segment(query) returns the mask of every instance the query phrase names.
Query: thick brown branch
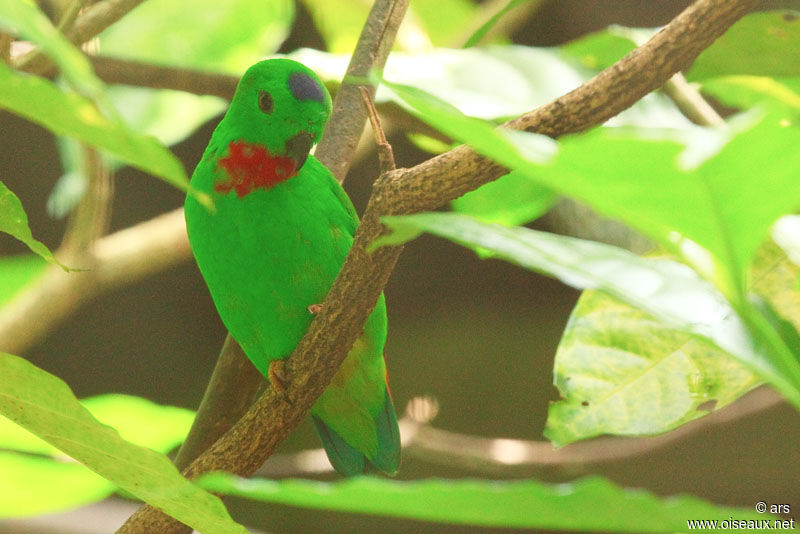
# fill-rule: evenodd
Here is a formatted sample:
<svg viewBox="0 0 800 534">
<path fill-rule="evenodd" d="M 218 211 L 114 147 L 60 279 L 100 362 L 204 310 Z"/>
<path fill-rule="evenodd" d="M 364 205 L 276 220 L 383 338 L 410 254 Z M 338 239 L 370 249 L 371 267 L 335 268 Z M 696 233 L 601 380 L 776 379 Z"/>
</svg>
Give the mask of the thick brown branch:
<svg viewBox="0 0 800 534">
<path fill-rule="evenodd" d="M 387 280 L 400 253 L 400 247 L 384 247 L 370 254 L 365 250 L 384 231 L 378 219 L 383 215 L 411 213 L 434 208 L 503 174 L 503 168 L 477 155 L 464 146 L 410 168 L 389 173 L 378 180 L 347 260 L 311 327 L 287 363 L 288 380 L 286 393 L 292 402 L 288 403 L 272 389 L 267 390 L 234 427 L 183 472 L 189 478 L 220 469 L 247 476 L 253 473 L 301 420 L 331 380 L 359 333 Z M 732 24 L 756 5 L 758 0 L 698 0 L 649 41 L 575 90 L 536 110 L 510 122 L 508 126 L 557 136 L 582 130 L 601 123 L 625 109 L 648 93 L 664 84 L 674 73 L 686 67 Z M 176 521 L 149 507 L 143 507 L 118 532 L 183 532 Z"/>
</svg>

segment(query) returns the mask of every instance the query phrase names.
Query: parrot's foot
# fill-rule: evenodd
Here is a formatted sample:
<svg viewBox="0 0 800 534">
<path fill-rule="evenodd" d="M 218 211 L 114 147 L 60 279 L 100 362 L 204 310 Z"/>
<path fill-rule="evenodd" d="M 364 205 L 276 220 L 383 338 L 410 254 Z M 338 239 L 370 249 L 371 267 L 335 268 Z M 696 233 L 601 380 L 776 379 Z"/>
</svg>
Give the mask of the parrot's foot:
<svg viewBox="0 0 800 534">
<path fill-rule="evenodd" d="M 268 367 L 268 379 L 274 389 L 281 394 L 285 394 L 286 390 L 286 384 L 288 381 L 285 371 L 285 362 L 282 360 L 272 360 Z"/>
<path fill-rule="evenodd" d="M 321 312 L 322 308 L 322 304 L 312 304 L 307 307 L 308 312 L 313 315 L 315 315 Z"/>
</svg>

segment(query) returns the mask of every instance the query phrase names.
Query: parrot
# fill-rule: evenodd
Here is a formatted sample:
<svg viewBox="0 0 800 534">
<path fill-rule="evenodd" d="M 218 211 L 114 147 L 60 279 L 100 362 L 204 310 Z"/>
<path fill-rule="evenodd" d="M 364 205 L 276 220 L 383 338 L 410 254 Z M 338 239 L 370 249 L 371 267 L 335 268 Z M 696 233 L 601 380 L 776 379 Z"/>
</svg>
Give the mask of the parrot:
<svg viewBox="0 0 800 534">
<path fill-rule="evenodd" d="M 189 186 L 212 197 L 214 209 L 209 211 L 192 193 L 186 196 L 184 208 L 189 244 L 222 322 L 250 360 L 279 392 L 284 388 L 281 362 L 291 354 L 309 327 L 342 266 L 360 222 L 351 200 L 329 170 L 309 152 L 319 140 L 332 109 L 331 96 L 317 75 L 305 65 L 287 58 L 272 58 L 253 64 L 241 77 L 229 107 L 219 123 L 191 177 Z M 401 448 L 397 418 L 390 394 L 383 351 L 387 332 L 386 300 L 381 294 L 362 331 L 334 378 L 309 411 L 333 468 L 345 477 L 376 470 L 392 476 L 399 468 Z"/>
</svg>

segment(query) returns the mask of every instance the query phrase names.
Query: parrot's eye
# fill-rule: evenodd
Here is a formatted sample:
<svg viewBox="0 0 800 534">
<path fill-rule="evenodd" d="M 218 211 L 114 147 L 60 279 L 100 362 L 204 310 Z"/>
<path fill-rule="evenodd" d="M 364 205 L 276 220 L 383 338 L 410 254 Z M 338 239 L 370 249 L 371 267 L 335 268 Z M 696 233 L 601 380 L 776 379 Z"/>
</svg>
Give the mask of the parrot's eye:
<svg viewBox="0 0 800 534">
<path fill-rule="evenodd" d="M 258 94 L 258 104 L 261 111 L 267 114 L 272 114 L 274 106 L 273 100 L 270 94 L 266 91 L 261 90 Z"/>
<path fill-rule="evenodd" d="M 319 102 L 325 101 L 323 88 L 312 78 L 308 74 L 298 72 L 292 74 L 287 81 L 291 92 L 297 100 L 311 100 Z"/>
</svg>

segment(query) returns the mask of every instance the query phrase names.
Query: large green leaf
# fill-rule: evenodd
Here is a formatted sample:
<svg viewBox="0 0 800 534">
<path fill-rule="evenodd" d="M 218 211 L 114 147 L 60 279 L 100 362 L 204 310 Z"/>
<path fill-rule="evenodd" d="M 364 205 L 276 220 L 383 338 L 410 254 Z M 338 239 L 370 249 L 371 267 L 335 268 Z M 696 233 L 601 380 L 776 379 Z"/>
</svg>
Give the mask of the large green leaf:
<svg viewBox="0 0 800 534">
<path fill-rule="evenodd" d="M 16 32 L 33 42 L 58 65 L 65 77 L 77 88 L 94 97 L 99 95 L 102 90 L 102 82 L 97 78 L 85 56 L 60 33 L 54 28 L 47 17 L 31 3 L 18 0 L 0 0 L 0 30 Z"/>
<path fill-rule="evenodd" d="M 319 509 L 476 526 L 612 532 L 669 533 L 687 530 L 687 520 L 698 519 L 724 520 L 732 517 L 742 520 L 772 519 L 756 512 L 750 508 L 742 509 L 719 507 L 691 496 L 660 498 L 641 490 L 625 490 L 602 478 L 594 477 L 567 484 L 550 485 L 531 480 L 507 482 L 470 480 L 431 480 L 404 482 L 365 477 L 354 478 L 335 483 L 325 483 L 297 480 L 246 480 L 222 473 L 211 473 L 197 482 L 211 491 L 269 502 Z"/>
<path fill-rule="evenodd" d="M 383 74 L 387 80 L 421 89 L 446 101 L 466 115 L 492 120 L 514 117 L 532 110 L 574 89 L 597 73 L 595 69 L 585 67 L 577 60 L 557 48 L 539 48 L 515 45 L 507 46 L 492 45 L 478 48 L 460 49 L 438 48 L 426 53 L 391 53 Z M 610 120 L 610 124 L 683 129 L 692 125 L 667 97 L 655 93 L 647 96 L 629 109 Z M 310 49 L 300 49 L 289 55 L 313 68 L 324 80 L 338 82 L 344 74 L 350 57 L 342 54 L 330 54 Z M 396 101 L 402 105 L 402 100 L 384 88 L 378 88 L 376 102 Z"/>
<path fill-rule="evenodd" d="M 115 485 L 78 463 L 60 461 L 36 456 L 0 451 L 0 471 L 2 478 L 0 485 L 0 518 L 20 518 L 73 509 L 85 505 L 100 501 L 114 492 Z"/>
<path fill-rule="evenodd" d="M 533 180 L 527 175 L 517 172 L 513 172 L 504 176 L 462 196 L 452 202 L 452 206 L 455 211 L 471 215 L 487 222 L 491 222 L 510 226 L 524 224 L 537 218 L 549 210 L 558 199 L 557 194 Z"/>
<path fill-rule="evenodd" d="M 106 55 L 155 63 L 240 74 L 249 66 L 265 56 L 274 53 L 288 34 L 294 17 L 294 4 L 288 0 L 231 0 L 224 2 L 212 0 L 196 0 L 192 2 L 177 0 L 148 0 L 137 7 L 117 23 L 109 27 L 99 35 L 100 48 Z"/>
<path fill-rule="evenodd" d="M 114 86 L 109 88 L 108 93 L 111 100 L 117 108 L 122 118 L 136 131 L 154 137 L 167 146 L 180 142 L 195 131 L 207 121 L 225 111 L 228 104 L 219 97 L 208 95 L 197 95 L 165 89 L 160 90 L 140 87 L 124 86 Z"/>
<path fill-rule="evenodd" d="M 22 517 L 55 512 L 98 501 L 113 493 L 116 487 L 110 482 L 78 463 L 68 461 L 58 449 L 0 415 L 0 450 L 7 451 L 0 454 L 0 471 L 12 482 L 0 485 L 0 517 Z M 143 447 L 147 447 L 166 454 L 182 441 L 191 426 L 194 414 L 190 410 L 158 405 L 138 397 L 110 394 L 85 399 L 80 402 L 99 421 L 117 430 L 124 439 Z"/>
<path fill-rule="evenodd" d="M 124 440 L 115 430 L 98 422 L 77 400 L 64 382 L 16 356 L 0 353 L 0 413 L 82 463 L 114 484 L 172 516 L 206 534 L 221 533 L 245 533 L 245 529 L 232 521 L 221 501 L 183 478 L 167 457 L 150 449 L 141 447 Z"/>
<path fill-rule="evenodd" d="M 480 12 L 479 6 L 471 0 L 415 0 L 409 4 L 409 16 L 416 16 L 434 46 L 452 46 L 460 44 L 459 39 L 463 39 L 463 32 Z"/>
<path fill-rule="evenodd" d="M 42 260 L 40 256 L 34 255 L 27 254 L 23 255 L 7 256 L 0 257 L 0 308 L 4 305 L 23 288 L 37 280 L 43 273 L 47 264 Z"/>
<path fill-rule="evenodd" d="M 750 75 L 779 77 L 800 75 L 800 11 L 771 11 L 753 13 L 741 19 L 713 44 L 700 54 L 687 74 L 689 80 L 703 80 L 717 76 L 746 74 Z"/>
<path fill-rule="evenodd" d="M 91 145 L 107 150 L 127 163 L 152 174 L 184 190 L 191 190 L 182 164 L 172 153 L 154 139 L 138 134 L 120 122 L 105 118 L 89 100 L 73 92 L 62 91 L 51 82 L 39 77 L 19 75 L 0 63 L 0 106 L 41 125 L 58 135 L 71 136 Z M 211 200 L 205 195 L 194 193 L 207 205 Z"/>
<path fill-rule="evenodd" d="M 788 127 L 783 116 L 770 114 L 760 121 L 740 120 L 726 145 L 724 132 L 698 129 L 681 132 L 603 128 L 563 139 L 558 154 L 549 165 L 540 165 L 540 150 L 535 150 L 531 162 L 525 163 L 525 154 L 531 150 L 532 134 L 494 130 L 495 138 L 509 140 L 518 150 L 509 150 L 506 145 L 488 142 L 488 133 L 462 127 L 464 117 L 430 95 L 395 84 L 388 85 L 414 109 L 419 118 L 455 139 L 468 143 L 478 152 L 563 194 L 577 198 L 603 214 L 623 221 L 681 255 L 705 276 L 718 285 L 729 298 L 743 300 L 744 272 L 772 224 L 780 215 L 791 212 L 800 206 L 800 181 L 796 180 L 795 169 L 800 166 L 800 152 L 794 149 L 800 142 L 800 130 Z M 692 148 L 680 154 L 686 143 Z"/>
<path fill-rule="evenodd" d="M 776 78 L 763 76 L 745 75 L 732 75 L 704 80 L 702 87 L 703 92 L 711 95 L 725 105 L 745 109 L 764 104 L 775 106 L 795 116 L 800 115 L 800 76 L 785 78 Z"/>
<path fill-rule="evenodd" d="M 34 238 L 28 224 L 28 219 L 24 209 L 18 197 L 0 181 L 0 231 L 11 235 L 25 244 L 34 252 L 46 260 L 67 269 L 56 259 L 51 251 L 42 243 Z"/>
<path fill-rule="evenodd" d="M 559 445 L 605 433 L 635 435 L 660 433 L 724 407 L 761 382 L 757 374 L 711 344 L 655 321 L 648 315 L 601 292 L 588 290 L 583 292 L 571 316 L 557 351 L 554 367 L 554 380 L 563 399 L 550 405 L 546 435 Z M 776 245 L 769 243 L 759 252 L 751 274 L 754 290 L 769 300 L 775 308 L 796 325 L 800 327 L 800 292 L 795 284 L 799 271 Z"/>
<path fill-rule="evenodd" d="M 625 250 L 604 244 L 520 228 L 510 228 L 484 223 L 460 214 L 425 213 L 399 217 L 383 217 L 383 221 L 394 233 L 377 241 L 373 245 L 398 244 L 414 238 L 422 232 L 429 232 L 476 250 L 486 249 L 498 257 L 532 270 L 555 277 L 568 284 L 581 289 L 597 289 L 646 312 L 673 329 L 685 332 L 716 345 L 749 367 L 784 394 L 794 405 L 800 407 L 800 364 L 791 354 L 786 358 L 771 351 L 775 346 L 767 336 L 772 335 L 760 325 L 751 329 L 717 290 L 685 265 L 664 259 L 641 258 Z M 676 403 L 682 398 L 679 392 L 665 392 L 671 395 L 664 404 Z"/>
</svg>

